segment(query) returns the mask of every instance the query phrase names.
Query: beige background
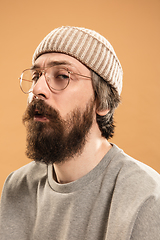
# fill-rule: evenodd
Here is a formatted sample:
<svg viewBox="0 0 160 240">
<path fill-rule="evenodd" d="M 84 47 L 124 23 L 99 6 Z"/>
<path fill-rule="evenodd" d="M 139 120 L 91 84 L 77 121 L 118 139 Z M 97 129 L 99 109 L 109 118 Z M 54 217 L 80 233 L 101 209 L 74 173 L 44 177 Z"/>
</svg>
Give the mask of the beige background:
<svg viewBox="0 0 160 240">
<path fill-rule="evenodd" d="M 0 38 L 0 88 L 1 92 L 0 97 L 0 110 L 1 114 L 0 121 L 0 192 L 8 174 L 30 161 L 25 156 L 25 129 L 21 122 L 21 117 L 25 109 L 27 100 L 27 96 L 20 91 L 18 78 L 22 70 L 30 66 L 33 52 L 43 37 L 56 27 L 64 25 L 73 25 L 85 27 L 93 29 L 99 32 L 107 38 L 112 44 L 121 62 L 124 72 L 124 81 L 121 106 L 117 109 L 115 118 L 117 126 L 115 136 L 112 141 L 125 150 L 128 154 L 141 161 L 149 165 L 160 172 L 160 142 L 159 138 L 160 132 L 160 125 L 159 121 L 160 117 L 160 13 L 160 0 L 66 0 L 55 1 L 53 0 L 30 0 L 26 1 L 20 0 L 1 0 L 0 5 L 0 21 L 1 25 Z"/>
</svg>

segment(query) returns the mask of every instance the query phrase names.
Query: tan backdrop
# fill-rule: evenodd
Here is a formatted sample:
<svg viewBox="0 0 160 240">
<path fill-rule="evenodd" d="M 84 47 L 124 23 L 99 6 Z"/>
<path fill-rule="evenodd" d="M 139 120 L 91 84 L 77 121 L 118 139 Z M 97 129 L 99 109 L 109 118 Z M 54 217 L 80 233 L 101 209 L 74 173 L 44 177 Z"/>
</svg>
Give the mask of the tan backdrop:
<svg viewBox="0 0 160 240">
<path fill-rule="evenodd" d="M 27 96 L 20 91 L 18 78 L 22 70 L 31 65 L 31 57 L 40 40 L 49 32 L 56 27 L 64 25 L 71 25 L 82 26 L 96 30 L 106 37 L 113 45 L 123 67 L 124 73 L 124 83 L 122 95 L 122 103 L 116 112 L 115 120 L 117 126 L 115 136 L 111 141 L 115 143 L 133 157 L 149 165 L 160 172 L 160 157 L 159 144 L 160 126 L 159 122 L 160 116 L 160 51 L 160 0 L 72 0 L 63 0 L 59 1 L 49 0 L 44 1 L 40 0 L 7 0 L 0 3 L 0 16 L 1 30 L 0 34 L 1 38 L 0 43 L 0 73 L 1 81 L 0 88 L 1 92 L 0 97 L 0 108 L 1 112 L 0 123 L 0 192 L 8 174 L 30 161 L 25 156 L 25 129 L 21 122 L 21 117 L 25 109 L 27 100 Z"/>
</svg>

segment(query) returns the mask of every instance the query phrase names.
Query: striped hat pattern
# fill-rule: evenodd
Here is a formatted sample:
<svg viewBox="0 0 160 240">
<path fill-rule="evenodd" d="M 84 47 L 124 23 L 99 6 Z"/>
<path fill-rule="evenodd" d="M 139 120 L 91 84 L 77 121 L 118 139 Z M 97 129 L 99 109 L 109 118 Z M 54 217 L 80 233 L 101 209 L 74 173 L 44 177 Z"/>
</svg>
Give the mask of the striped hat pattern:
<svg viewBox="0 0 160 240">
<path fill-rule="evenodd" d="M 117 90 L 120 96 L 122 89 L 122 85 L 123 71 L 120 63 L 113 48 L 106 38 L 94 31 L 85 28 L 65 26 L 61 26 L 63 27 L 57 28 L 52 31 L 44 38 L 35 51 L 33 55 L 32 63 L 34 64 L 35 60 L 41 55 L 48 52 L 55 52 L 64 53 L 71 56 L 75 58 L 88 67 L 94 71 L 99 75 L 106 81 L 110 82 Z"/>
</svg>

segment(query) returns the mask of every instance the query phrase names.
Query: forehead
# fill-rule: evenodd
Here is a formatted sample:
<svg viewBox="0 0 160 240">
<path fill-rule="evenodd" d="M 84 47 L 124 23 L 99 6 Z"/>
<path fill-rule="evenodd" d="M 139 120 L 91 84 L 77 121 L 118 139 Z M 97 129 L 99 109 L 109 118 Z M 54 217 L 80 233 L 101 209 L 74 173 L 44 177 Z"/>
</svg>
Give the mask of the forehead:
<svg viewBox="0 0 160 240">
<path fill-rule="evenodd" d="M 90 70 L 83 64 L 79 61 L 73 57 L 70 56 L 66 54 L 60 53 L 46 53 L 44 54 L 43 54 L 39 57 L 36 60 L 34 66 L 42 68 L 46 67 L 55 62 L 55 63 L 65 65 L 70 68 L 77 70 L 77 71 L 88 75 L 89 73 L 90 75 Z"/>
</svg>

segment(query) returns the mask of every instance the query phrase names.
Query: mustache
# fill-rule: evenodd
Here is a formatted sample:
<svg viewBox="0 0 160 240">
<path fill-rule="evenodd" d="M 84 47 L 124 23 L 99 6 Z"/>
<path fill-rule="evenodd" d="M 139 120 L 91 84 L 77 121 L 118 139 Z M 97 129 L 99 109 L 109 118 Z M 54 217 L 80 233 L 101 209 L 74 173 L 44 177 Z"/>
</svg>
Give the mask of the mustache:
<svg viewBox="0 0 160 240">
<path fill-rule="evenodd" d="M 40 99 L 33 99 L 31 103 L 28 106 L 22 118 L 22 120 L 23 124 L 24 124 L 30 120 L 34 120 L 32 119 L 37 115 L 45 117 L 49 120 L 53 122 L 57 121 L 58 118 L 60 121 L 60 116 L 59 112 L 52 107 L 45 103 L 44 100 Z"/>
</svg>

